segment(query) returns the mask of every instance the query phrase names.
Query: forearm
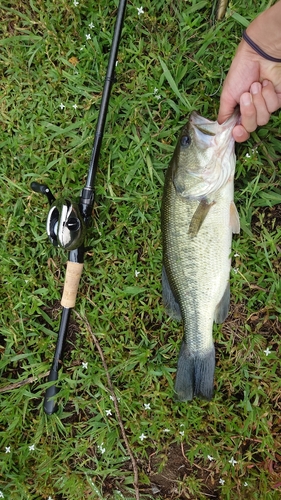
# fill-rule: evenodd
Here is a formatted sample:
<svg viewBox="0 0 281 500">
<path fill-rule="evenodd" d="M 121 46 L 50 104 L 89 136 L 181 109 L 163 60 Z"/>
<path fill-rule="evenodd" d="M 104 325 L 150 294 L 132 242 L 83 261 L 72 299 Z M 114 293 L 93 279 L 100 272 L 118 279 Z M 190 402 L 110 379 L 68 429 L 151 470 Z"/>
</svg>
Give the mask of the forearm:
<svg viewBox="0 0 281 500">
<path fill-rule="evenodd" d="M 250 37 L 263 51 L 272 56 L 277 58 L 281 58 L 281 0 L 278 1 L 278 2 L 268 9 L 263 12 L 251 23 L 247 29 L 247 33 Z"/>
</svg>

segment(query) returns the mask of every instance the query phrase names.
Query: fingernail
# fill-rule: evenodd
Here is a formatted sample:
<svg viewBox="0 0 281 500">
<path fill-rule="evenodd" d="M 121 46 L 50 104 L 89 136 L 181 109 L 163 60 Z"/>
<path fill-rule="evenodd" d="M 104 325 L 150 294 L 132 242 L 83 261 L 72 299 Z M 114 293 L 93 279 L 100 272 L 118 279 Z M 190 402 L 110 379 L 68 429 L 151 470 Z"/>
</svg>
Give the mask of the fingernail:
<svg viewBox="0 0 281 500">
<path fill-rule="evenodd" d="M 243 136 L 244 134 L 244 128 L 243 130 L 242 126 L 238 126 L 236 127 L 235 128 L 235 136 L 238 138 Z"/>
<path fill-rule="evenodd" d="M 259 93 L 261 89 L 261 85 L 257 82 L 254 82 L 251 86 L 250 90 L 251 94 L 253 94 L 254 95 Z"/>
<path fill-rule="evenodd" d="M 244 93 L 243 95 L 242 93 L 240 100 L 240 104 L 244 105 L 245 106 L 249 106 L 252 102 L 252 98 L 250 93 Z"/>
<path fill-rule="evenodd" d="M 268 85 L 269 83 L 269 81 L 267 80 L 263 80 L 262 85 L 264 87 Z"/>
</svg>

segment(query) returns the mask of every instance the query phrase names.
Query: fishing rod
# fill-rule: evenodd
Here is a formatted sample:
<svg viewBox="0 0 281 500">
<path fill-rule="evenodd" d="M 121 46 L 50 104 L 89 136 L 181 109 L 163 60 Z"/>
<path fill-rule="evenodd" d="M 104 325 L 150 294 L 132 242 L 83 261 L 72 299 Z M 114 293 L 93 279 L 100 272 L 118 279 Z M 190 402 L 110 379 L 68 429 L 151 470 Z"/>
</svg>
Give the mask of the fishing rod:
<svg viewBox="0 0 281 500">
<path fill-rule="evenodd" d="M 47 389 L 44 400 L 44 412 L 50 415 L 57 411 L 57 404 L 54 399 L 59 390 L 56 384 L 59 370 L 62 364 L 64 346 L 67 334 L 71 311 L 75 306 L 78 289 L 83 267 L 85 249 L 84 245 L 86 230 L 89 226 L 94 202 L 94 187 L 108 107 L 111 90 L 114 80 L 117 55 L 124 19 L 127 0 L 120 0 L 119 3 L 107 70 L 94 140 L 86 184 L 81 192 L 79 202 L 73 202 L 67 198 L 56 199 L 46 185 L 35 182 L 31 182 L 31 190 L 46 195 L 50 204 L 50 209 L 47 219 L 46 228 L 49 239 L 54 246 L 63 248 L 69 251 L 64 286 L 61 302 L 62 312 L 56 348 L 48 379 L 49 382 L 54 382 Z"/>
</svg>

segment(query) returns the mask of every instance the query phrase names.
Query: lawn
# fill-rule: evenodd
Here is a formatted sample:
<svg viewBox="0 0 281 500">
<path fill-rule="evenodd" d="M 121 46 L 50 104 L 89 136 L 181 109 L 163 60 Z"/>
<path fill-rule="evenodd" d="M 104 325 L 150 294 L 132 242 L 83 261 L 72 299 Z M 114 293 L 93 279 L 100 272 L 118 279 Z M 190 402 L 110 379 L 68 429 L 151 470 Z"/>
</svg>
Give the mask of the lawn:
<svg viewBox="0 0 281 500">
<path fill-rule="evenodd" d="M 276 112 L 267 126 L 258 129 L 247 142 L 237 147 L 235 198 L 241 221 L 241 232 L 233 240 L 230 313 L 225 323 L 214 327 L 216 351 L 215 396 L 212 401 L 173 402 L 173 386 L 183 327 L 166 316 L 161 300 L 161 249 L 160 210 L 164 176 L 176 143 L 178 133 L 192 109 L 211 119 L 216 119 L 221 86 L 244 28 L 255 16 L 273 2 L 250 0 L 245 10 L 244 2 L 230 2 L 224 19 L 215 21 L 213 2 L 189 0 L 128 3 L 96 181 L 96 194 L 92 225 L 87 234 L 85 264 L 75 308 L 72 315 L 62 369 L 59 378 L 58 413 L 47 417 L 42 408 L 60 320 L 60 305 L 67 253 L 50 245 L 45 229 L 49 207 L 46 198 L 30 190 L 32 180 L 47 184 L 55 196 L 77 198 L 86 179 L 118 4 L 117 0 L 76 1 L 2 0 L 0 49 L 1 65 L 1 165 L 0 169 L 1 189 L 0 216 L 1 225 L 0 360 L 0 465 L 0 498 L 12 500 L 151 499 L 240 499 L 279 500 L 281 483 L 281 388 L 280 349 L 281 317 L 280 261 L 281 215 L 281 112 Z"/>
</svg>

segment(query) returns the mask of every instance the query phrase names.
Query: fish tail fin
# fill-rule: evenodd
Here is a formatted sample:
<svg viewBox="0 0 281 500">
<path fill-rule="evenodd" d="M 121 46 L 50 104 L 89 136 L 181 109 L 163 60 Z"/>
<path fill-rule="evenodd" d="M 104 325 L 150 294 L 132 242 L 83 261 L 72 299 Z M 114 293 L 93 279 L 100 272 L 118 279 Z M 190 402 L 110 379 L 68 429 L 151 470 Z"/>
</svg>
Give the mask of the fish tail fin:
<svg viewBox="0 0 281 500">
<path fill-rule="evenodd" d="M 181 347 L 178 360 L 177 372 L 175 384 L 175 399 L 178 401 L 188 401 L 192 400 L 194 396 L 208 400 L 212 399 L 213 393 L 214 374 L 215 366 L 215 351 L 214 346 L 204 354 L 196 354 L 190 353 L 186 343 L 183 340 Z"/>
</svg>

